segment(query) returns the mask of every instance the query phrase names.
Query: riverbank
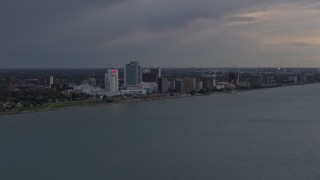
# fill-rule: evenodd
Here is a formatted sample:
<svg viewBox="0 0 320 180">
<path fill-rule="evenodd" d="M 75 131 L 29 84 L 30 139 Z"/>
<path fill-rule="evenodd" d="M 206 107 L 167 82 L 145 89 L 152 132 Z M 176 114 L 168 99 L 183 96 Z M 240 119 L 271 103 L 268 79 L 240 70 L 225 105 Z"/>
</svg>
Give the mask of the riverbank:
<svg viewBox="0 0 320 180">
<path fill-rule="evenodd" d="M 97 106 L 102 105 L 117 104 L 132 103 L 143 102 L 152 101 L 163 100 L 181 98 L 190 97 L 192 97 L 185 94 L 181 94 L 172 96 L 168 95 L 149 95 L 138 97 L 127 97 L 115 98 L 111 100 L 113 101 L 101 100 L 88 100 L 74 101 L 70 101 L 54 103 L 46 103 L 41 105 L 29 107 L 24 107 L 16 108 L 15 110 L 11 111 L 4 112 L 0 112 L 0 116 L 19 114 L 33 113 L 38 112 L 50 111 L 54 111 L 62 109 L 75 107 L 86 106 Z"/>
<path fill-rule="evenodd" d="M 261 90 L 265 89 L 274 88 L 287 87 L 285 86 L 274 86 L 270 87 L 267 87 L 251 89 L 239 89 L 232 91 L 215 92 L 199 93 L 192 95 L 184 93 L 171 95 L 167 94 L 160 94 L 140 96 L 134 97 L 130 96 L 126 96 L 115 98 L 111 100 L 88 100 L 74 101 L 70 101 L 54 103 L 46 103 L 41 105 L 30 107 L 23 107 L 17 108 L 13 111 L 4 112 L 0 112 L 0 116 L 19 114 L 31 113 L 49 111 L 54 111 L 62 109 L 83 106 L 95 106 L 113 104 L 119 104 L 132 103 L 143 102 L 163 100 L 182 98 L 198 96 L 205 96 L 209 95 L 222 94 L 238 92 L 246 92 L 256 90 Z M 287 85 L 289 86 L 298 85 L 306 85 L 304 84 L 295 84 L 291 85 Z"/>
</svg>

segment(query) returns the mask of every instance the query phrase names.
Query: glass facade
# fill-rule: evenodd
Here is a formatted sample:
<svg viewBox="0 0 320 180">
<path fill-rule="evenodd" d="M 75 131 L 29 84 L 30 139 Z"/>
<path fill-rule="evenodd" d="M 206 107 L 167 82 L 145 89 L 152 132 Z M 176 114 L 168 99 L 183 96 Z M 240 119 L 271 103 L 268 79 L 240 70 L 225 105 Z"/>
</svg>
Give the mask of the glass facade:
<svg viewBox="0 0 320 180">
<path fill-rule="evenodd" d="M 137 86 L 141 84 L 141 68 L 138 62 L 136 61 L 132 61 L 125 64 L 125 85 L 128 86 Z"/>
</svg>

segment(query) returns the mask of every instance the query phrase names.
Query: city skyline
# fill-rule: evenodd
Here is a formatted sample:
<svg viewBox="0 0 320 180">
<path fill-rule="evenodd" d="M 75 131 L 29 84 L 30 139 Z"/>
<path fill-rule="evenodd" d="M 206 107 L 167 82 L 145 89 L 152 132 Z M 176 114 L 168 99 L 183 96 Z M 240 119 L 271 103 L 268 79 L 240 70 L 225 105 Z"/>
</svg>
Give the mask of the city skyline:
<svg viewBox="0 0 320 180">
<path fill-rule="evenodd" d="M 2 68 L 69 68 L 122 67 L 123 61 L 138 61 L 145 66 L 170 67 L 228 67 L 236 65 L 243 67 L 319 67 L 320 48 L 319 1 L 313 0 L 299 0 L 291 1 L 285 0 L 264 2 L 251 0 L 225 1 L 211 1 L 203 0 L 195 2 L 187 0 L 182 5 L 180 1 L 130 0 L 106 1 L 94 0 L 89 2 L 83 1 L 52 1 L 46 0 L 39 2 L 34 0 L 25 2 L 14 0 L 1 3 L 0 19 L 3 23 L 0 32 L 0 61 Z"/>
</svg>

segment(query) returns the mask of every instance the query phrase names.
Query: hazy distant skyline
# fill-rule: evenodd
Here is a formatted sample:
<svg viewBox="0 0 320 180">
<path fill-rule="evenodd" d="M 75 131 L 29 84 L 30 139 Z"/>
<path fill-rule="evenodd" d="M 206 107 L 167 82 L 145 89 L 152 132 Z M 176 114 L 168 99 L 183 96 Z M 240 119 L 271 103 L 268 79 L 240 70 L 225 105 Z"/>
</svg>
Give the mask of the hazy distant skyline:
<svg viewBox="0 0 320 180">
<path fill-rule="evenodd" d="M 257 0 L 200 0 L 196 1 L 186 0 L 72 0 L 31 0 L 25 1 L 11 0 L 0 2 L 0 67 L 24 68 L 103 67 L 122 67 L 125 62 L 130 60 L 139 61 L 142 66 L 179 67 L 228 67 L 236 65 L 244 67 L 266 66 L 271 67 L 283 66 L 298 67 L 320 67 L 320 0 L 271 0 L 267 1 Z"/>
</svg>

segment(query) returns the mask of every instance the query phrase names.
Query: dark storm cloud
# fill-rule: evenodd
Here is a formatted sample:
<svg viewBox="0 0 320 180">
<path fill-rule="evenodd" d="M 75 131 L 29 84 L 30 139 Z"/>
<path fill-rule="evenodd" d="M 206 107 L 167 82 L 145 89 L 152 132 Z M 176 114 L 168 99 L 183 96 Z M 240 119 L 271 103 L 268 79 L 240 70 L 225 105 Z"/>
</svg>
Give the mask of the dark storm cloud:
<svg viewBox="0 0 320 180">
<path fill-rule="evenodd" d="M 69 1 L 59 0 L 31 0 L 25 1 L 11 0 L 9 1 L 2 1 L 0 5 L 0 20 L 1 24 L 0 33 L 1 38 L 0 45 L 0 60 L 1 64 L 13 67 L 20 65 L 33 67 L 42 66 L 54 66 L 57 61 L 63 67 L 66 60 L 71 62 L 67 66 L 75 65 L 80 58 L 83 57 L 83 51 L 91 51 L 94 53 L 94 47 L 89 47 L 95 43 L 95 38 L 89 38 L 93 32 L 87 31 L 81 26 L 78 27 L 70 25 L 80 17 L 85 9 L 102 7 L 107 8 L 115 4 L 123 3 L 125 0 L 110 0 L 106 1 L 102 0 L 96 0 L 92 1 L 84 0 Z"/>
<path fill-rule="evenodd" d="M 0 4 L 0 20 L 2 23 L 2 27 L 0 30 L 2 37 L 6 43 L 23 43 L 25 42 L 20 40 L 31 40 L 27 43 L 31 43 L 39 38 L 36 37 L 46 38 L 50 39 L 50 35 L 55 34 L 55 31 L 61 28 L 81 15 L 83 9 L 90 7 L 101 6 L 107 7 L 117 2 L 118 3 L 123 2 L 118 0 L 112 1 L 101 1 L 97 0 L 93 1 L 89 1 L 79 0 L 75 1 L 53 0 L 50 1 L 46 0 L 30 0 L 26 1 L 14 0 L 4 1 Z M 46 37 L 40 37 L 43 35 L 49 35 Z"/>
<path fill-rule="evenodd" d="M 200 0 L 196 1 L 192 0 L 106 0 L 31 0 L 25 1 L 12 0 L 0 2 L 0 62 L 2 66 L 15 67 L 93 67 L 121 65 L 125 60 L 133 58 L 139 60 L 144 64 L 156 63 L 162 66 L 170 66 L 170 60 L 174 66 L 183 65 L 184 54 L 192 55 L 194 49 L 194 56 L 199 56 L 198 60 L 207 58 L 213 50 L 208 47 L 214 39 L 215 43 L 213 48 L 229 50 L 240 44 L 248 44 L 246 47 L 255 47 L 249 45 L 243 37 L 238 37 L 240 30 L 226 29 L 220 28 L 221 24 L 237 25 L 257 21 L 257 16 L 240 16 L 236 14 L 254 12 L 278 3 L 293 2 L 297 1 L 273 0 L 268 1 L 256 0 Z M 212 33 L 208 35 L 209 39 L 203 36 L 208 33 L 206 29 L 211 29 L 219 38 L 212 37 Z M 203 41 L 201 48 L 192 44 L 198 41 Z M 309 1 L 307 5 L 311 6 L 319 1 Z M 202 65 L 213 65 L 207 61 L 203 61 Z M 160 54 L 162 59 L 171 59 L 158 61 Z M 173 58 L 181 59 L 173 62 Z M 231 39 L 227 37 L 235 37 Z"/>
</svg>

